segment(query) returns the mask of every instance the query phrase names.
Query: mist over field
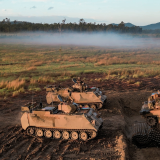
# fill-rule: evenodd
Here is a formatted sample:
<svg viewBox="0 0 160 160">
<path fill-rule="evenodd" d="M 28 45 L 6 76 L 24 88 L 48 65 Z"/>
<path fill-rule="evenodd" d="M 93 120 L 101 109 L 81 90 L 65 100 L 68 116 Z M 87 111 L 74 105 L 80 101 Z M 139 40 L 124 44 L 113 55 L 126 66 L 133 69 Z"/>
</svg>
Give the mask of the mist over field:
<svg viewBox="0 0 160 160">
<path fill-rule="evenodd" d="M 8 44 L 27 44 L 54 45 L 70 45 L 89 46 L 93 46 L 112 47 L 119 47 L 117 48 L 130 47 L 139 47 L 158 46 L 160 43 L 160 39 L 152 38 L 144 38 L 136 36 L 120 34 L 112 33 L 65 33 L 59 34 L 61 33 L 56 33 L 36 32 L 30 32 L 28 33 L 6 34 L 1 34 L 0 37 L 0 43 L 3 44 L 7 43 Z"/>
</svg>

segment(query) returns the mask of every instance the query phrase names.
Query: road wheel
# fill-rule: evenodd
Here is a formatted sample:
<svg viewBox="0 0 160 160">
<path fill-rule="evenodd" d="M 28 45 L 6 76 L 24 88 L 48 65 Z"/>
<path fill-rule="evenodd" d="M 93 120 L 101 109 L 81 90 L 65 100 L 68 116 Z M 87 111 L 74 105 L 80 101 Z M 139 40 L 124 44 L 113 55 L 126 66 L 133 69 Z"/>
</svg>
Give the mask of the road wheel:
<svg viewBox="0 0 160 160">
<path fill-rule="evenodd" d="M 92 109 L 96 110 L 97 108 L 95 104 L 92 104 L 91 107 Z"/>
<path fill-rule="evenodd" d="M 81 132 L 80 135 L 80 139 L 84 141 L 86 141 L 88 138 L 88 136 L 86 132 Z"/>
<path fill-rule="evenodd" d="M 51 138 L 52 136 L 52 132 L 50 130 L 46 130 L 45 133 L 45 137 L 47 138 Z"/>
<path fill-rule="evenodd" d="M 54 138 L 56 139 L 60 139 L 61 137 L 61 133 L 59 131 L 55 131 L 54 134 Z"/>
<path fill-rule="evenodd" d="M 154 127 L 157 123 L 157 121 L 155 117 L 147 117 L 147 120 L 146 121 L 149 126 Z"/>
<path fill-rule="evenodd" d="M 92 133 L 92 138 L 94 138 L 98 135 L 97 134 L 94 130 Z"/>
<path fill-rule="evenodd" d="M 78 133 L 74 131 L 72 132 L 71 133 L 71 139 L 76 140 L 78 139 Z"/>
<path fill-rule="evenodd" d="M 38 129 L 36 130 L 36 134 L 38 137 L 42 137 L 43 135 L 43 130 L 42 129 Z"/>
<path fill-rule="evenodd" d="M 98 105 L 98 109 L 101 109 L 103 105 L 104 104 L 100 103 Z"/>
<path fill-rule="evenodd" d="M 35 129 L 33 128 L 28 128 L 27 131 L 28 134 L 33 135 L 35 133 Z"/>
<path fill-rule="evenodd" d="M 69 137 L 69 132 L 65 131 L 62 133 L 62 137 L 64 140 L 68 140 L 70 136 Z"/>
</svg>

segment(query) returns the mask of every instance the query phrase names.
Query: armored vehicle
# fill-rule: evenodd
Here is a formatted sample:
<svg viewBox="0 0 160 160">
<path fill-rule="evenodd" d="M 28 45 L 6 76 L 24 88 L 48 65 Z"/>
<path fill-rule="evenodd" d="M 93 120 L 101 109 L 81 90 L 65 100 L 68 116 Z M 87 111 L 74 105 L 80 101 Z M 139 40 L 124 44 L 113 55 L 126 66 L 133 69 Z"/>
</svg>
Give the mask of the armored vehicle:
<svg viewBox="0 0 160 160">
<path fill-rule="evenodd" d="M 160 124 L 160 93 L 159 91 L 155 93 L 150 94 L 152 95 L 148 98 L 148 101 L 144 102 L 144 103 L 140 112 L 141 115 L 145 118 L 148 125 L 152 127 L 155 127 L 159 122 Z"/>
<path fill-rule="evenodd" d="M 68 88 L 62 88 L 58 86 L 58 87 L 52 85 L 47 87 L 46 90 L 47 94 L 46 97 L 47 103 L 50 104 L 53 102 L 55 103 L 59 103 L 59 99 L 57 97 L 58 94 L 62 96 L 64 98 L 69 99 L 80 105 L 80 107 L 84 106 L 87 108 L 89 107 L 95 110 L 98 109 L 102 108 L 103 104 L 106 102 L 107 98 L 107 96 L 102 94 L 102 93 L 98 88 L 94 87 L 88 88 L 88 86 L 86 84 L 82 83 L 82 85 L 74 79 L 73 80 L 75 83 L 72 87 Z"/>
<path fill-rule="evenodd" d="M 133 131 L 132 136 L 132 141 L 136 144 L 140 146 L 144 146 L 148 145 L 153 144 L 153 142 L 160 144 L 160 93 L 159 91 L 155 93 L 150 94 L 152 95 L 148 97 L 148 101 L 144 102 L 141 109 L 140 113 L 146 120 L 146 122 L 144 123 L 139 123 L 135 124 L 132 130 Z"/>
<path fill-rule="evenodd" d="M 79 139 L 84 141 L 89 140 L 95 138 L 99 130 L 102 127 L 103 121 L 100 117 L 93 109 L 89 108 L 80 108 L 79 109 L 78 104 L 74 103 L 70 104 L 65 102 L 62 102 L 62 100 L 60 96 L 57 97 L 61 101 L 59 105 L 57 106 L 51 106 L 43 107 L 43 105 L 42 104 L 38 105 L 35 103 L 29 103 L 21 107 L 21 110 L 23 114 L 21 118 L 21 124 L 23 129 L 26 130 L 29 135 L 31 135 L 41 137 L 51 138 L 58 139 L 62 139 L 66 140 L 70 139 L 75 140 Z"/>
</svg>

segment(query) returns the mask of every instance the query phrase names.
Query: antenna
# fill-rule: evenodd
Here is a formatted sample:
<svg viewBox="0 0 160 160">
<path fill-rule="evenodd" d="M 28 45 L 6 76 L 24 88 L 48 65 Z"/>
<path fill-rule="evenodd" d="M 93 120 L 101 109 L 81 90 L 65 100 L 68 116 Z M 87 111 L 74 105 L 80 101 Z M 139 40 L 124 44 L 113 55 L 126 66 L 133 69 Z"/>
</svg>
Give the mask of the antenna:
<svg viewBox="0 0 160 160">
<path fill-rule="evenodd" d="M 53 103 L 52 94 L 51 94 L 52 106 L 53 108 Z M 51 88 L 51 93 L 53 93 L 53 92 Z"/>
<path fill-rule="evenodd" d="M 32 92 L 32 108 L 33 106 L 33 90 Z"/>
<path fill-rule="evenodd" d="M 40 95 L 40 106 L 42 109 L 42 104 L 41 97 Z"/>
<path fill-rule="evenodd" d="M 32 93 L 32 102 L 31 109 L 33 112 L 33 90 Z"/>
</svg>

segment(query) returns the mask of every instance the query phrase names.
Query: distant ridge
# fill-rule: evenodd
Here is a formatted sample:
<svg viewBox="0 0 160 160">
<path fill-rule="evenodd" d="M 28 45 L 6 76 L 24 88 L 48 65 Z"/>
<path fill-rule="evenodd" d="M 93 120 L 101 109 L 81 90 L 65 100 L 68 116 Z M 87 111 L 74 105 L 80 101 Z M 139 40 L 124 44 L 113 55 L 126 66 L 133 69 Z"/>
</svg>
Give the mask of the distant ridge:
<svg viewBox="0 0 160 160">
<path fill-rule="evenodd" d="M 139 26 L 140 27 L 144 30 L 153 30 L 160 29 L 160 22 L 152 24 L 151 24 L 144 26 Z M 11 24 L 15 24 L 26 23 L 40 23 L 38 22 L 21 21 L 10 21 Z M 138 26 L 131 23 L 129 21 L 128 23 L 124 23 L 126 27 L 131 27 Z M 120 24 L 111 23 L 113 24 L 111 25 L 116 25 L 116 26 Z M 60 21 L 59 23 L 61 23 Z"/>
<path fill-rule="evenodd" d="M 148 30 L 152 29 L 150 30 L 160 29 L 160 22 L 158 23 L 152 24 L 144 26 L 139 26 L 144 30 Z"/>
<path fill-rule="evenodd" d="M 140 27 L 144 30 L 151 30 L 160 29 L 160 21 L 159 23 L 151 24 L 144 26 L 138 26 Z M 137 26 L 131 23 L 125 23 L 125 26 L 128 27 Z M 118 25 L 119 24 L 111 23 L 114 25 Z"/>
</svg>

